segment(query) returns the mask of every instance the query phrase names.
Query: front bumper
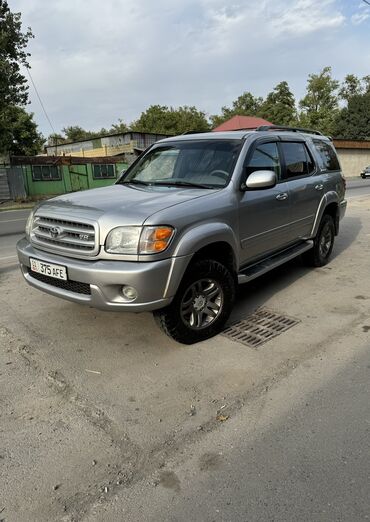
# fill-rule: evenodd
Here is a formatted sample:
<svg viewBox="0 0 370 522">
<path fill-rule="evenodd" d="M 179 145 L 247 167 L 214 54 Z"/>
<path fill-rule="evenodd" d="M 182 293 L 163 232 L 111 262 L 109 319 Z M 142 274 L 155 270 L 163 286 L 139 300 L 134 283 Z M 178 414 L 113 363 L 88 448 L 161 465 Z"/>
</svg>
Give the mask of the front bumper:
<svg viewBox="0 0 370 522">
<path fill-rule="evenodd" d="M 101 260 L 94 261 L 74 259 L 44 252 L 33 247 L 25 237 L 17 243 L 17 251 L 22 273 L 28 284 L 51 295 L 103 310 L 140 312 L 145 311 L 150 311 L 167 306 L 171 302 L 191 256 L 186 256 L 150 262 L 136 262 Z M 79 293 L 70 289 L 53 286 L 57 283 L 49 278 L 48 282 L 37 279 L 30 274 L 30 257 L 45 262 L 66 266 L 69 281 L 89 285 L 89 294 Z M 133 301 L 126 300 L 121 291 L 123 285 L 133 286 L 138 291 L 138 297 Z"/>
<path fill-rule="evenodd" d="M 346 211 L 347 205 L 347 200 L 342 200 L 339 205 L 339 219 L 341 220 L 344 216 Z"/>
</svg>

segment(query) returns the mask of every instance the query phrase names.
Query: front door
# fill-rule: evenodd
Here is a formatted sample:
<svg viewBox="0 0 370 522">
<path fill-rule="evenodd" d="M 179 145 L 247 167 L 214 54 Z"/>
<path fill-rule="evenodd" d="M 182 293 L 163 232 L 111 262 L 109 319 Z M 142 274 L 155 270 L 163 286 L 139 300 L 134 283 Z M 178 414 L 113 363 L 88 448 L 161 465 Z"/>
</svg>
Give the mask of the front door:
<svg viewBox="0 0 370 522">
<path fill-rule="evenodd" d="M 245 180 L 253 171 L 264 170 L 274 170 L 278 181 L 275 187 L 266 189 L 250 190 L 241 193 L 239 205 L 239 224 L 241 248 L 240 262 L 243 266 L 259 258 L 282 248 L 292 241 L 289 230 L 290 216 L 290 203 L 287 183 L 281 179 L 281 163 L 277 141 L 272 138 L 270 141 L 257 141 L 251 154 L 247 158 L 245 169 Z"/>
</svg>

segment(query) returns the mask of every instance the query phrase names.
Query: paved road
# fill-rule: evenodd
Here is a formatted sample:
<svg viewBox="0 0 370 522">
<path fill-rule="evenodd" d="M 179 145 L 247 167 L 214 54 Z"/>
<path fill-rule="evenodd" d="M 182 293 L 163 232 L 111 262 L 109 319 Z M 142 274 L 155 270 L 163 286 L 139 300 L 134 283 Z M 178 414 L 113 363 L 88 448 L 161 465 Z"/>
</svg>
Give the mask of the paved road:
<svg viewBox="0 0 370 522">
<path fill-rule="evenodd" d="M 160 333 L 150 314 L 107 313 L 60 300 L 26 286 L 18 269 L 0 272 L 0 504 L 1 518 L 11 521 L 162 522 L 263 522 L 273 520 L 277 522 L 363 522 L 370 512 L 368 489 L 369 464 L 369 331 L 370 283 L 368 261 L 370 253 L 370 198 L 353 198 L 336 243 L 330 265 L 312 271 L 296 260 L 241 288 L 231 320 L 243 318 L 261 306 L 298 319 L 298 324 L 255 350 L 221 335 L 190 347 L 178 345 Z"/>
<path fill-rule="evenodd" d="M 19 234 L 23 232 L 25 228 L 26 222 L 31 209 L 26 209 L 24 210 L 2 211 L 0 213 L 0 236 L 4 236 L 14 234 Z"/>
<path fill-rule="evenodd" d="M 361 178 L 357 178 L 355 179 L 351 179 L 347 180 L 347 196 L 348 198 L 367 195 L 370 195 L 370 179 L 366 179 L 364 180 Z"/>
</svg>

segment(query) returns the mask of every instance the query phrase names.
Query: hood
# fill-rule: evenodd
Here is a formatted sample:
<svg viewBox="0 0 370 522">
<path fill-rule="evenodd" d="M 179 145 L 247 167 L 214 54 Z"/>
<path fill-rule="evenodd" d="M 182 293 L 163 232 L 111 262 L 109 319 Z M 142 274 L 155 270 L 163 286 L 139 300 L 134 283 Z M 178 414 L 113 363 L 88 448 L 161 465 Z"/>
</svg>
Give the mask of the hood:
<svg viewBox="0 0 370 522">
<path fill-rule="evenodd" d="M 102 221 L 106 219 L 115 221 L 116 225 L 141 225 L 148 217 L 161 210 L 196 198 L 203 197 L 216 191 L 211 189 L 199 189 L 159 186 L 140 187 L 131 185 L 116 184 L 112 186 L 67 194 L 53 198 L 42 203 L 38 209 L 37 213 L 46 212 L 53 215 L 74 218 L 82 218 Z"/>
</svg>

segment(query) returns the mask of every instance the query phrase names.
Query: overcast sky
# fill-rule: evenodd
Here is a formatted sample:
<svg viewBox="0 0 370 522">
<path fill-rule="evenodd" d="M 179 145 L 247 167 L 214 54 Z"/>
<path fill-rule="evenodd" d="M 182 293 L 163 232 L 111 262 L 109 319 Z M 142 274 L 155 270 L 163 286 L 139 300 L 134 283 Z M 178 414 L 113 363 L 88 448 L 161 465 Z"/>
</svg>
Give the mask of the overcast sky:
<svg viewBox="0 0 370 522">
<path fill-rule="evenodd" d="M 32 75 L 56 132 L 66 125 L 79 125 L 90 130 L 108 127 L 120 118 L 129 123 L 151 104 L 174 105 L 194 105 L 210 114 L 218 113 L 222 105 L 228 105 L 247 89 L 263 97 L 280 81 L 287 80 L 297 99 L 303 95 L 308 74 L 331 64 L 335 78 L 342 79 L 348 72 L 362 76 L 370 74 L 370 7 L 358 0 L 169 0 L 8 0 L 11 10 L 21 12 L 24 26 L 31 26 L 35 37 L 30 43 Z M 31 85 L 30 89 L 31 109 L 42 132 L 47 136 L 51 130 Z"/>
</svg>

